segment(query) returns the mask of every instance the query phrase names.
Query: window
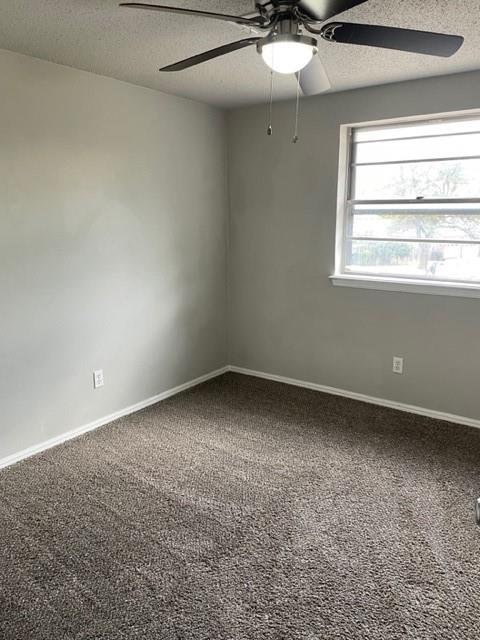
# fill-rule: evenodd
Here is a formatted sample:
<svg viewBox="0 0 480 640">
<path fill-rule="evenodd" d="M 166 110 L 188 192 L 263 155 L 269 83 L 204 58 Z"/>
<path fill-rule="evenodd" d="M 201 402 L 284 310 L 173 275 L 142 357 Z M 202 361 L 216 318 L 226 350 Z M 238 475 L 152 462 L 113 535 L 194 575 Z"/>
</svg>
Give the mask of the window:
<svg viewBox="0 0 480 640">
<path fill-rule="evenodd" d="M 337 263 L 334 284 L 344 284 L 341 279 L 365 283 L 369 280 L 378 283 L 403 285 L 403 290 L 410 290 L 406 285 L 422 284 L 480 290 L 480 115 L 411 121 L 377 126 L 343 127 L 344 143 L 345 185 L 340 196 L 337 232 Z M 383 286 L 373 288 L 396 288 Z"/>
</svg>

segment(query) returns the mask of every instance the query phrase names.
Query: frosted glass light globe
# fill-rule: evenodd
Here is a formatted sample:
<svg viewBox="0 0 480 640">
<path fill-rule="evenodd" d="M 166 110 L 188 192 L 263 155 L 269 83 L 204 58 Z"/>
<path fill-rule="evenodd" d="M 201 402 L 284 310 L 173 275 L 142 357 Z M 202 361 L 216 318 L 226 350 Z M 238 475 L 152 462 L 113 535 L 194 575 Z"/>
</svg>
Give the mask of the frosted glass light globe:
<svg viewBox="0 0 480 640">
<path fill-rule="evenodd" d="M 280 40 L 263 44 L 261 51 L 263 59 L 268 66 L 274 71 L 283 74 L 292 74 L 299 71 L 309 64 L 315 52 L 315 48 L 309 44 L 292 40 Z"/>
</svg>

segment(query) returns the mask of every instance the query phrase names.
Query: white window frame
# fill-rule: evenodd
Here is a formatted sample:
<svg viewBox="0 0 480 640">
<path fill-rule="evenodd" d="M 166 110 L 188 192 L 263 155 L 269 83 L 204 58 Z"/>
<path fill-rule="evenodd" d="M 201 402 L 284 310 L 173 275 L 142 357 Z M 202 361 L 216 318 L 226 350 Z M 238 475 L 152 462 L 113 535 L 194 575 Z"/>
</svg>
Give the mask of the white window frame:
<svg viewBox="0 0 480 640">
<path fill-rule="evenodd" d="M 329 277 L 334 286 L 424 294 L 442 295 L 475 298 L 480 298 L 480 283 L 469 283 L 423 279 L 413 279 L 406 277 L 398 277 L 356 274 L 346 273 L 344 260 L 347 232 L 351 162 L 352 136 L 353 130 L 357 128 L 383 126 L 440 120 L 451 120 L 471 116 L 480 116 L 480 109 L 457 112 L 448 112 L 437 114 L 431 114 L 340 125 L 340 132 L 337 202 L 336 235 L 335 250 L 335 272 Z"/>
</svg>

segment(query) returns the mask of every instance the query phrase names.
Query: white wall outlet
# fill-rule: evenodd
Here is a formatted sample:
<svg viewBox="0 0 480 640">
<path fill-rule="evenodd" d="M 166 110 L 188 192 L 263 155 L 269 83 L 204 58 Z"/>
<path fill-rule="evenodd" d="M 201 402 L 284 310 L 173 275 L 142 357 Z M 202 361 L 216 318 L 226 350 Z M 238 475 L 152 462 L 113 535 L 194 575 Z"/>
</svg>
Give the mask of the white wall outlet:
<svg viewBox="0 0 480 640">
<path fill-rule="evenodd" d="M 392 369 L 393 373 L 399 374 L 403 374 L 403 371 L 404 361 L 403 357 L 394 356 L 393 359 L 393 364 Z"/>
<path fill-rule="evenodd" d="M 96 389 L 104 386 L 104 377 L 103 370 L 97 370 L 93 372 L 94 384 L 94 388 Z"/>
</svg>

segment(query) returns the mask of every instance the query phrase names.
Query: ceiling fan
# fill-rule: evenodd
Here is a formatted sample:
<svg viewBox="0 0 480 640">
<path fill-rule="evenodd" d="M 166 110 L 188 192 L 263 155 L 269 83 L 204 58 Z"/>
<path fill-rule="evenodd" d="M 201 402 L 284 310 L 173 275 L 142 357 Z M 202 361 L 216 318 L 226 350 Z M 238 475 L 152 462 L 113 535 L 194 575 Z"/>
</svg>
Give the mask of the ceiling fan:
<svg viewBox="0 0 480 640">
<path fill-rule="evenodd" d="M 462 36 L 374 25 L 339 22 L 325 22 L 336 16 L 368 0 L 255 0 L 255 12 L 243 17 L 210 12 L 134 2 L 121 3 L 121 7 L 173 13 L 233 23 L 252 30 L 250 37 L 218 47 L 164 67 L 160 71 L 167 72 L 180 71 L 237 50 L 255 45 L 265 62 L 273 71 L 286 74 L 296 73 L 303 95 L 314 95 L 330 88 L 328 78 L 319 59 L 317 41 L 318 36 L 327 42 L 363 45 L 443 57 L 450 57 L 460 48 L 464 40 Z"/>
</svg>

